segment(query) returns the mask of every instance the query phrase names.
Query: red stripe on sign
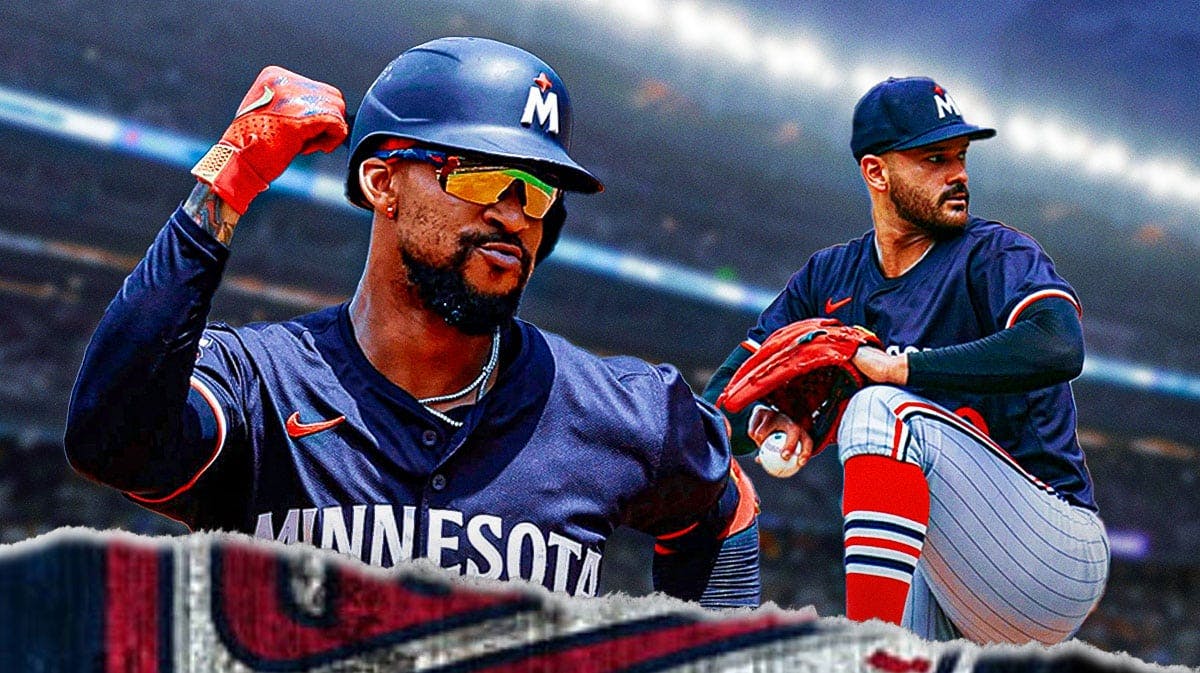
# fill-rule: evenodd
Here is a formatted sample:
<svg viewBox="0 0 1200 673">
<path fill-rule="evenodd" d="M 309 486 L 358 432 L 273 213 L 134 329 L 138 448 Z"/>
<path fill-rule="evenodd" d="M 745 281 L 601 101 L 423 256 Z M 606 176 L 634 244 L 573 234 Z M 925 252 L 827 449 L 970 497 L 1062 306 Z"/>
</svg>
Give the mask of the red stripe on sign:
<svg viewBox="0 0 1200 673">
<path fill-rule="evenodd" d="M 156 550 L 136 547 L 114 542 L 107 551 L 106 574 L 105 670 L 109 673 L 151 673 L 158 670 L 160 622 L 166 615 L 158 615 L 159 587 L 159 557 Z"/>
<path fill-rule="evenodd" d="M 554 648 L 554 642 L 532 644 L 513 660 L 489 665 L 485 660 L 466 668 L 476 673 L 528 673 L 532 671 L 570 671 L 574 673 L 608 673 L 651 664 L 657 660 L 673 660 L 683 663 L 691 659 L 690 654 L 700 655 L 698 651 L 716 647 L 717 651 L 705 651 L 704 656 L 717 656 L 724 651 L 732 651 L 743 645 L 737 642 L 749 636 L 774 636 L 767 640 L 793 638 L 790 628 L 808 621 L 772 613 L 765 616 L 739 620 L 701 621 L 682 625 L 674 624 L 647 631 L 636 631 L 610 637 L 606 634 L 595 641 L 582 644 L 570 644 L 558 651 L 539 652 L 539 648 Z"/>
<path fill-rule="evenodd" d="M 278 670 L 298 670 L 348 658 L 370 649 L 390 645 L 497 618 L 535 610 L 539 606 L 530 595 L 512 591 L 483 592 L 464 587 L 445 586 L 433 588 L 415 583 L 401 574 L 391 582 L 330 565 L 327 570 L 336 577 L 327 585 L 323 618 L 312 618 L 299 614 L 288 596 L 289 571 L 281 557 L 251 548 L 228 545 L 213 553 L 213 617 L 226 646 L 251 665 Z"/>
</svg>

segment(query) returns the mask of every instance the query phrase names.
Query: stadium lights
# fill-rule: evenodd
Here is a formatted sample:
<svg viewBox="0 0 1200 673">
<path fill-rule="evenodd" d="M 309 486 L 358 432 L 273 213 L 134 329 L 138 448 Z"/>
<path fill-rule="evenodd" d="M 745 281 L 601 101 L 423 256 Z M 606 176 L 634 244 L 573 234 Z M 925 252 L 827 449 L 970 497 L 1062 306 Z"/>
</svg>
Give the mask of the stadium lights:
<svg viewBox="0 0 1200 673">
<path fill-rule="evenodd" d="M 956 83 L 953 92 L 953 96 L 961 108 L 966 111 L 971 123 L 979 126 L 995 128 L 1000 123 L 997 115 L 993 109 L 984 101 L 983 96 L 968 85 Z"/>
<path fill-rule="evenodd" d="M 807 41 L 785 42 L 781 40 L 772 39 L 763 43 L 763 51 L 768 69 L 782 76 L 798 75 L 804 80 L 818 85 L 826 78 L 822 75 L 828 75 L 836 81 L 838 75 L 816 45 Z"/>
<path fill-rule="evenodd" d="M 798 71 L 800 67 L 799 59 L 796 58 L 796 54 L 777 39 L 767 38 L 760 43 L 760 49 L 768 72 L 779 78 L 785 78 Z"/>
<path fill-rule="evenodd" d="M 666 9 L 662 0 L 592 0 L 591 4 L 603 4 L 622 17 L 630 20 L 635 27 L 646 29 L 659 25 L 664 21 L 666 14 Z"/>
<path fill-rule="evenodd" d="M 860 66 L 854 70 L 851 76 L 851 81 L 854 88 L 856 97 L 863 95 L 873 86 L 879 82 L 887 78 L 889 74 L 880 71 L 877 66 Z"/>
<path fill-rule="evenodd" d="M 1178 162 L 1170 160 L 1153 160 L 1134 166 L 1132 172 L 1132 177 L 1154 195 L 1160 197 L 1185 196 L 1189 191 L 1189 186 L 1196 184 L 1196 176 L 1190 174 L 1186 167 Z"/>
<path fill-rule="evenodd" d="M 1039 132 L 1035 123 L 1022 116 L 1018 116 L 1011 119 L 1007 125 L 1006 132 L 1004 136 L 1008 141 L 1018 152 L 1027 153 L 1035 151 L 1040 146 Z"/>
<path fill-rule="evenodd" d="M 1130 153 L 1126 147 L 1118 143 L 1110 141 L 1096 146 L 1083 164 L 1087 170 L 1095 174 L 1103 174 L 1112 175 L 1124 173 L 1130 164 Z"/>
<path fill-rule="evenodd" d="M 150 127 L 13 90 L 0 84 L 0 124 L 31 130 L 69 141 L 95 145 L 114 152 L 188 169 L 205 153 L 209 142 Z M 628 281 L 674 295 L 753 314 L 759 314 L 776 296 L 777 289 L 752 286 L 714 278 L 711 272 L 633 254 L 564 234 L 555 248 L 554 263 L 610 279 Z M 1089 353 L 1084 363 L 1083 380 L 1092 380 L 1200 401 L 1200 377 L 1107 358 Z M 128 271 L 137 260 L 90 246 L 53 241 L 0 230 L 0 251 L 18 251 Z M 292 166 L 272 184 L 272 190 L 354 213 L 365 220 L 365 213 L 344 199 L 341 176 L 316 173 L 300 166 Z M 246 295 L 297 306 L 326 306 L 341 300 L 300 288 L 269 285 L 254 277 L 227 279 L 225 285 Z M 1179 170 L 1168 183 L 1176 187 L 1184 180 L 1194 196 L 1196 183 L 1186 171 L 1163 163 L 1155 168 L 1143 168 L 1149 177 L 1159 170 Z M 90 118 L 100 126 L 80 124 Z"/>
<path fill-rule="evenodd" d="M 743 20 L 729 12 L 718 10 L 705 10 L 691 1 L 686 0 L 675 3 L 671 8 L 670 15 L 671 27 L 680 42 L 691 48 L 719 52 L 721 56 L 728 56 L 742 64 L 749 64 L 756 59 L 755 37 Z"/>
<path fill-rule="evenodd" d="M 744 63 L 750 63 L 754 60 L 757 53 L 754 42 L 754 35 L 747 29 L 732 22 L 728 29 L 717 31 L 717 44 L 728 54 L 738 61 Z M 717 17 L 723 21 L 731 21 L 725 17 Z"/>
<path fill-rule="evenodd" d="M 1056 121 L 1052 120 L 1041 123 L 1042 149 L 1045 154 L 1056 160 L 1067 163 L 1082 161 L 1094 144 L 1089 138 L 1080 132 L 1064 127 Z"/>
<path fill-rule="evenodd" d="M 679 41 L 686 45 L 697 47 L 707 46 L 708 40 L 708 26 L 699 14 L 695 5 L 690 2 L 678 2 L 673 5 L 669 11 L 670 25 Z"/>
<path fill-rule="evenodd" d="M 885 73 L 878 63 L 853 67 L 833 63 L 814 44 L 758 29 L 732 10 L 691 0 L 586 0 L 589 19 L 606 10 L 627 21 L 604 21 L 621 31 L 631 24 L 644 29 L 667 29 L 686 49 L 707 51 L 735 67 L 758 67 L 787 85 L 797 80 L 856 97 L 889 75 L 914 74 L 918 69 L 894 68 Z M 1152 196 L 1200 205 L 1200 171 L 1179 159 L 1136 159 L 1126 145 L 1118 139 L 1099 139 L 1084 129 L 1071 128 L 1053 118 L 1035 119 L 1019 111 L 1005 118 L 993 111 L 993 107 L 964 84 L 954 83 L 955 96 L 973 123 L 998 128 L 1010 147 L 1018 153 L 1034 155 L 1056 165 L 1083 168 L 1078 174 L 1093 179 L 1119 179 Z M 573 3 L 557 2 L 562 7 L 572 7 Z"/>
<path fill-rule="evenodd" d="M 1180 200 L 1187 203 L 1200 204 L 1200 173 L 1180 159 L 1159 158 L 1136 160 L 1126 145 L 1118 140 L 1096 140 L 1081 131 L 1067 127 L 1056 119 L 1036 121 L 1019 114 L 1003 124 L 1003 136 L 1017 152 L 1025 154 L 1039 154 L 1060 163 L 1082 166 L 1085 174 L 1098 179 L 1118 177 L 1139 190 L 1155 197 Z"/>
</svg>

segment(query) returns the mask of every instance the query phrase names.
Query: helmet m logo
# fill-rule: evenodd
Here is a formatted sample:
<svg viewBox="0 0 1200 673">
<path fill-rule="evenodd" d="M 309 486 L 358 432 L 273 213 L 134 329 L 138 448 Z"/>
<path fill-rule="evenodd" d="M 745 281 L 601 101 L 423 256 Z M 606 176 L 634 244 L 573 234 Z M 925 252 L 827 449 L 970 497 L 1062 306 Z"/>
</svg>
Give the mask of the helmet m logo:
<svg viewBox="0 0 1200 673">
<path fill-rule="evenodd" d="M 546 73 L 540 73 L 538 77 L 530 87 L 522 116 L 520 121 L 522 125 L 528 127 L 533 124 L 535 115 L 539 124 L 545 127 L 547 133 L 558 134 L 559 130 L 558 99 L 556 93 L 548 90 L 553 86 Z"/>
</svg>

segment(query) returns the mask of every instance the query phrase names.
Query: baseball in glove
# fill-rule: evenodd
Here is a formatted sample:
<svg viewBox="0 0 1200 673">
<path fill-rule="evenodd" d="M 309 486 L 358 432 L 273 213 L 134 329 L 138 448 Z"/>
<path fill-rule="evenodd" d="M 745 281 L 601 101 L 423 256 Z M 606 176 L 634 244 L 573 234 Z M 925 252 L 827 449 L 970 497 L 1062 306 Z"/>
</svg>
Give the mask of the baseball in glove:
<svg viewBox="0 0 1200 673">
<path fill-rule="evenodd" d="M 757 401 L 770 404 L 800 425 L 814 439 L 814 455 L 835 439 L 838 424 L 851 396 L 864 386 L 866 379 L 851 361 L 860 346 L 883 347 L 878 338 L 865 328 L 844 326 L 834 318 L 811 318 L 786 325 L 775 332 L 738 368 L 715 404 L 720 408 L 736 414 Z"/>
</svg>

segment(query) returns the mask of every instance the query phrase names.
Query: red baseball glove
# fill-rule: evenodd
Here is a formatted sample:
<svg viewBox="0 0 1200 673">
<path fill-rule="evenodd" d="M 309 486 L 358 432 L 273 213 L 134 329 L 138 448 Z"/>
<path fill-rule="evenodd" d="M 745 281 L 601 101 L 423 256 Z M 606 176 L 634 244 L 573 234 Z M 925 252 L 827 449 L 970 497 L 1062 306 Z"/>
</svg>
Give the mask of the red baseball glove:
<svg viewBox="0 0 1200 673">
<path fill-rule="evenodd" d="M 296 155 L 320 151 L 329 152 L 338 146 L 348 133 L 343 95 L 331 85 L 309 79 L 277 66 L 269 66 L 262 70 L 241 103 L 233 121 L 218 143 L 211 148 L 191 171 L 199 180 L 212 186 L 217 194 L 240 214 L 244 214 L 251 200 L 284 171 Z"/>
<path fill-rule="evenodd" d="M 836 438 L 836 429 L 850 397 L 867 382 L 851 361 L 860 346 L 883 347 L 879 339 L 865 328 L 844 326 L 837 319 L 813 318 L 792 323 L 774 332 L 735 373 L 717 401 L 717 406 L 734 414 L 759 401 L 771 404 L 806 430 L 814 441 L 814 455 Z"/>
</svg>

